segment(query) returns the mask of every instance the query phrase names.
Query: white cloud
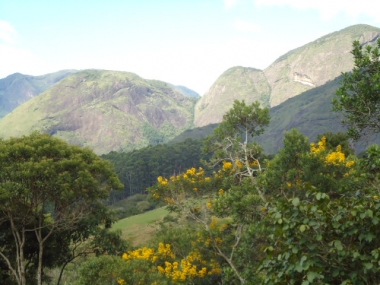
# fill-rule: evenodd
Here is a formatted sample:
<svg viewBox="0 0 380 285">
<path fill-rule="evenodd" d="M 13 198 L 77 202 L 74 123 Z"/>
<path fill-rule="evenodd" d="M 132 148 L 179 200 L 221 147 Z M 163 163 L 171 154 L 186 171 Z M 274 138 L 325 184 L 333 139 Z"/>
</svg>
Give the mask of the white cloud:
<svg viewBox="0 0 380 285">
<path fill-rule="evenodd" d="M 356 18 L 359 16 L 364 15 L 369 16 L 379 22 L 380 22 L 380 14 L 377 9 L 378 5 L 378 0 L 364 0 L 358 1 L 336 0 L 333 1 L 329 0 L 317 0 L 319 1 L 311 0 L 255 0 L 255 4 L 261 6 L 283 6 L 287 5 L 297 9 L 313 9 L 318 10 L 320 14 L 322 19 L 326 20 L 330 19 L 334 17 L 340 13 L 343 13 L 349 16 Z"/>
<path fill-rule="evenodd" d="M 0 40 L 4 41 L 6 43 L 14 43 L 16 39 L 17 35 L 17 33 L 10 23 L 2 20 L 0 20 Z"/>
<path fill-rule="evenodd" d="M 236 5 L 238 1 L 239 0 L 224 0 L 225 7 L 228 9 L 232 8 L 232 7 L 236 6 Z"/>
<path fill-rule="evenodd" d="M 49 69 L 47 65 L 31 52 L 27 50 L 20 48 L 15 47 L 10 45 L 0 44 L 1 63 L 0 68 L 0 78 L 3 78 L 11 74 L 18 72 L 25 74 L 36 75 L 40 75 L 46 73 Z"/>
<path fill-rule="evenodd" d="M 261 28 L 260 26 L 255 24 L 251 22 L 247 22 L 240 20 L 236 20 L 234 24 L 235 29 L 239 31 L 252 32 L 257 32 L 261 30 Z"/>
</svg>

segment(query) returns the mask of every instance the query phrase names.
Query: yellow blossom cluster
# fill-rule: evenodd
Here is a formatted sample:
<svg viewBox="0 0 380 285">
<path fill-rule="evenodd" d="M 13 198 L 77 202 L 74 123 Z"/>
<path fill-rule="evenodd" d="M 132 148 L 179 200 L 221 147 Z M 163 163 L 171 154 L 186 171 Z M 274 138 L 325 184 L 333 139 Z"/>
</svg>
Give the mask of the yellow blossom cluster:
<svg viewBox="0 0 380 285">
<path fill-rule="evenodd" d="M 317 145 L 315 143 L 311 143 L 310 147 L 311 147 L 310 151 L 312 152 L 310 153 L 316 153 L 326 150 L 326 138 L 324 135 L 320 141 L 319 141 Z"/>
<path fill-rule="evenodd" d="M 324 159 L 324 161 L 328 164 L 338 166 L 343 166 L 343 165 L 349 168 L 350 168 L 356 163 L 352 160 L 347 161 L 346 159 L 347 159 L 345 155 L 342 151 L 342 149 L 341 145 L 338 145 L 335 151 L 328 153 Z M 318 146 L 314 143 L 311 144 L 311 148 L 310 152 L 313 154 L 321 153 L 322 151 L 326 150 L 326 137 L 322 137 L 322 139 L 318 142 Z"/>
<path fill-rule="evenodd" d="M 154 249 L 146 247 L 142 247 L 144 248 L 140 248 L 133 251 L 129 251 L 128 253 L 124 253 L 122 256 L 122 257 L 124 260 L 141 259 L 154 261 L 155 253 Z"/>
<path fill-rule="evenodd" d="M 223 161 L 223 168 L 224 170 L 228 170 L 232 168 L 232 166 L 233 166 L 231 162 L 227 161 Z"/>
<path fill-rule="evenodd" d="M 168 179 L 165 178 L 161 176 L 160 175 L 157 179 L 158 183 L 161 185 L 167 185 L 168 183 Z"/>
<path fill-rule="evenodd" d="M 173 259 L 176 257 L 174 253 L 171 248 L 171 245 L 169 244 L 165 244 L 160 242 L 158 248 L 158 253 L 160 256 L 161 257 L 169 257 Z"/>
<path fill-rule="evenodd" d="M 170 177 L 170 180 L 174 182 L 183 179 L 193 181 L 191 182 L 202 181 L 204 177 L 204 175 L 205 173 L 203 168 L 201 167 L 200 167 L 197 169 L 193 167 L 193 168 L 188 169 L 186 172 L 180 175 Z"/>
<path fill-rule="evenodd" d="M 166 261 L 164 266 L 157 266 L 158 271 L 166 277 L 171 279 L 175 283 L 198 278 L 203 278 L 207 276 L 207 275 L 220 274 L 221 270 L 219 264 L 213 260 L 207 267 L 207 261 L 203 260 L 201 255 L 199 251 L 195 250 L 179 262 L 175 261 L 171 262 Z"/>
<path fill-rule="evenodd" d="M 150 261 L 155 262 L 159 257 L 163 257 L 165 258 L 169 257 L 174 259 L 176 255 L 172 252 L 170 244 L 159 243 L 158 247 L 157 252 L 153 248 L 143 247 L 123 254 L 122 257 L 125 260 L 141 259 Z"/>
<path fill-rule="evenodd" d="M 176 202 L 175 201 L 173 198 L 169 197 L 165 197 L 164 200 L 167 204 L 172 205 Z"/>
<path fill-rule="evenodd" d="M 235 160 L 235 164 L 238 168 L 242 168 L 243 167 L 243 163 L 238 159 Z"/>
<path fill-rule="evenodd" d="M 339 144 L 336 150 L 337 151 L 332 152 L 327 155 L 325 161 L 327 162 L 325 163 L 332 164 L 338 166 L 343 164 L 345 162 L 346 158 L 345 154 L 341 151 L 341 147 Z"/>
<path fill-rule="evenodd" d="M 207 275 L 220 274 L 221 270 L 219 264 L 212 259 L 210 263 L 202 259 L 201 253 L 197 250 L 193 251 L 187 256 L 179 261 L 175 261 L 176 257 L 172 249 L 170 244 L 159 243 L 157 250 L 156 252 L 153 248 L 144 247 L 123 254 L 122 258 L 127 261 L 138 259 L 146 260 L 158 265 L 154 265 L 154 269 L 165 276 L 165 277 L 170 279 L 175 283 L 179 283 L 187 280 L 191 280 L 197 278 L 205 278 Z M 124 279 L 118 279 L 118 285 L 127 285 Z"/>
</svg>

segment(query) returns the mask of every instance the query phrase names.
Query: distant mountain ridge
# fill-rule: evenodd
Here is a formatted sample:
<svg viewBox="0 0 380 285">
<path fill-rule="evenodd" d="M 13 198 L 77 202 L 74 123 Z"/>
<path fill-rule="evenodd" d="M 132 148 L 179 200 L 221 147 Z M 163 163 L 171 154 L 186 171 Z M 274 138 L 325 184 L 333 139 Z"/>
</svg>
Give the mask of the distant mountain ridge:
<svg viewBox="0 0 380 285">
<path fill-rule="evenodd" d="M 173 139 L 179 141 L 186 137 L 202 137 L 209 133 L 222 120 L 223 114 L 231 108 L 235 99 L 244 100 L 248 103 L 258 100 L 263 107 L 271 107 L 272 120 L 265 133 L 259 140 L 267 153 L 275 153 L 281 145 L 284 131 L 296 127 L 312 139 L 318 134 L 330 131 L 343 131 L 339 114 L 331 112 L 331 98 L 339 85 L 341 72 L 352 70 L 353 62 L 350 53 L 353 41 L 357 39 L 364 45 L 374 43 L 380 36 L 380 29 L 365 25 L 356 25 L 328 35 L 289 52 L 279 58 L 265 70 L 239 66 L 228 69 L 220 76 L 203 97 L 186 87 L 174 85 L 157 80 L 146 80 L 133 73 L 101 70 L 85 70 L 67 76 L 38 96 L 34 96 L 0 120 L 0 137 L 5 138 L 27 134 L 34 130 L 46 132 L 77 145 L 90 147 L 100 155 L 111 151 L 128 151 L 152 144 L 163 143 Z M 23 75 L 15 74 L 0 82 L 0 91 L 3 86 L 11 86 L 10 82 L 21 82 L 21 86 L 29 86 Z"/>
<path fill-rule="evenodd" d="M 7 76 L 6 78 L 0 79 L 0 118 L 11 112 L 20 105 L 32 98 L 38 95 L 48 89 L 61 80 L 71 74 L 76 72 L 76 70 L 62 70 L 60 71 L 39 76 L 23 75 L 25 74 L 17 73 Z"/>
</svg>

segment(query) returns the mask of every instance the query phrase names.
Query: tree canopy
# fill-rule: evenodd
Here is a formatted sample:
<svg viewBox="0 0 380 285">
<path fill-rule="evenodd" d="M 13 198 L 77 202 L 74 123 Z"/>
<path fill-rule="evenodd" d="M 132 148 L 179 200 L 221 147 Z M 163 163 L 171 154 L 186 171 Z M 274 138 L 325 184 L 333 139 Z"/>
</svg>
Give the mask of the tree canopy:
<svg viewBox="0 0 380 285">
<path fill-rule="evenodd" d="M 337 91 L 333 102 L 334 106 L 334 110 L 342 112 L 345 117 L 343 124 L 348 127 L 348 134 L 355 140 L 368 133 L 376 133 L 380 132 L 380 47 L 380 38 L 375 46 L 368 45 L 364 47 L 359 41 L 354 41 L 352 53 L 354 58 L 354 67 L 351 72 L 343 73 L 343 80 L 340 87 Z"/>
<path fill-rule="evenodd" d="M 28 136 L 0 141 L 0 227 L 6 226 L 10 231 L 2 232 L 1 236 L 0 257 L 6 264 L 14 279 L 18 284 L 23 285 L 35 278 L 38 285 L 42 284 L 44 267 L 49 265 L 46 254 L 50 250 L 49 246 L 56 247 L 57 245 L 48 242 L 61 238 L 62 245 L 70 245 L 72 238 L 77 237 L 85 238 L 90 234 L 90 230 L 95 228 L 109 220 L 106 208 L 102 205 L 102 200 L 107 199 L 111 191 L 122 187 L 109 162 L 101 159 L 89 149 L 72 146 L 47 134 L 34 133 Z"/>
</svg>

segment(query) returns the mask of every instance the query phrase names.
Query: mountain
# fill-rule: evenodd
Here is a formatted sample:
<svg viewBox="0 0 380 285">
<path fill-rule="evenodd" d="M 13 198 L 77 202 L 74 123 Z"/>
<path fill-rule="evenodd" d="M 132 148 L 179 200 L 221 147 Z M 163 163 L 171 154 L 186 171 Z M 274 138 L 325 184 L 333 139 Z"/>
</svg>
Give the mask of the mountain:
<svg viewBox="0 0 380 285">
<path fill-rule="evenodd" d="M 167 83 L 155 80 L 146 80 L 133 73 L 98 70 L 86 70 L 72 74 L 38 96 L 31 99 L 0 120 L 0 137 L 5 138 L 27 134 L 34 130 L 46 132 L 63 139 L 73 144 L 90 147 L 97 153 L 101 154 L 116 150 L 128 151 L 140 147 L 166 141 L 192 126 L 195 99 L 184 95 Z"/>
<path fill-rule="evenodd" d="M 209 124 L 218 123 L 222 120 L 222 116 L 231 108 L 235 99 L 245 100 L 247 104 L 257 100 L 261 102 L 264 107 L 269 107 L 269 102 L 271 89 L 263 71 L 257 69 L 244 67 L 232 67 L 224 72 L 216 81 L 209 90 L 197 103 L 195 107 L 194 114 L 195 119 L 194 124 L 199 127 L 205 126 Z"/>
<path fill-rule="evenodd" d="M 340 113 L 332 112 L 332 99 L 336 91 L 340 84 L 342 78 L 341 76 L 318 87 L 306 91 L 299 95 L 289 99 L 277 106 L 270 109 L 271 120 L 269 126 L 265 129 L 265 133 L 256 139 L 264 148 L 267 153 L 276 153 L 283 144 L 284 132 L 296 128 L 302 133 L 306 135 L 312 142 L 316 139 L 317 135 L 329 132 L 345 132 L 345 128 L 341 125 L 342 116 Z"/>
<path fill-rule="evenodd" d="M 265 107 L 274 107 L 291 98 L 333 80 L 344 72 L 352 70 L 353 60 L 351 53 L 353 40 L 358 40 L 364 45 L 374 43 L 380 36 L 380 29 L 367 25 L 355 25 L 327 35 L 303 46 L 290 51 L 279 58 L 263 71 L 251 68 L 235 67 L 228 70 L 219 77 L 209 90 L 196 104 L 194 124 L 199 127 L 220 122 L 224 113 L 231 107 L 234 99 L 244 100 L 248 103 L 257 100 Z"/>
<path fill-rule="evenodd" d="M 311 141 L 315 141 L 318 135 L 329 132 L 345 132 L 345 128 L 341 125 L 342 116 L 340 113 L 332 112 L 332 99 L 342 79 L 342 75 L 320 86 L 304 92 L 299 95 L 289 99 L 275 107 L 270 109 L 271 120 L 269 125 L 265 130 L 264 134 L 256 138 L 259 144 L 263 146 L 265 153 L 272 154 L 277 152 L 279 148 L 283 147 L 284 132 L 296 128 L 308 137 Z M 194 139 L 202 139 L 213 132 L 218 124 L 211 124 L 206 126 L 187 130 L 172 140 L 171 142 L 176 143 L 184 141 L 189 138 Z M 361 140 L 353 145 L 357 153 L 363 152 L 370 143 L 379 143 L 380 141 L 376 136 L 370 138 Z"/>
<path fill-rule="evenodd" d="M 55 84 L 62 79 L 77 71 L 74 70 L 63 70 L 54 73 L 50 73 L 45 75 L 40 76 L 36 76 L 26 75 L 20 73 L 16 73 L 8 76 L 6 78 L 0 79 L 0 118 L 13 111 L 17 107 L 23 103 L 36 96 L 43 92 Z"/>
<path fill-rule="evenodd" d="M 200 98 L 200 95 L 196 92 L 195 91 L 190 89 L 187 87 L 180 85 L 175 85 L 177 86 L 173 86 L 173 87 L 184 95 L 191 97 L 198 98 Z"/>
<path fill-rule="evenodd" d="M 264 71 L 272 90 L 270 98 L 270 106 L 275 107 L 289 98 L 296 96 L 305 91 L 324 84 L 329 81 L 341 75 L 342 72 L 346 72 L 352 70 L 353 66 L 353 58 L 351 54 L 353 40 L 359 40 L 363 45 L 376 42 L 380 35 L 380 29 L 367 25 L 355 25 L 322 37 L 310 43 L 289 52 L 279 58 Z"/>
</svg>

